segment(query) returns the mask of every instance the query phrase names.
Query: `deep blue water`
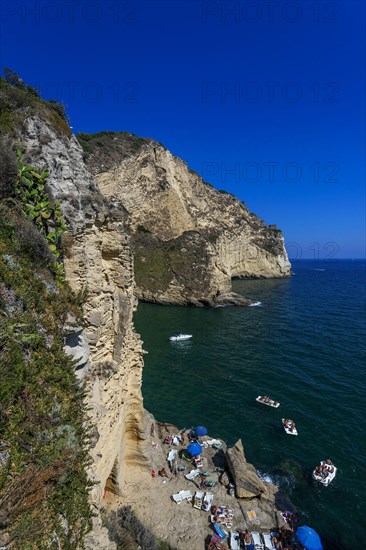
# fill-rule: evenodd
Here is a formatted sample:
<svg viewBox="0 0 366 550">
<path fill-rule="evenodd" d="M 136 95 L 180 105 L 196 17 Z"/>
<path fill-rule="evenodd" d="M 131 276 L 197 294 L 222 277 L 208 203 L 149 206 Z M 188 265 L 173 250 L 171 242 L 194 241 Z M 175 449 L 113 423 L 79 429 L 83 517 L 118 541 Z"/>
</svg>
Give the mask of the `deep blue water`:
<svg viewBox="0 0 366 550">
<path fill-rule="evenodd" d="M 201 309 L 140 304 L 135 315 L 136 330 L 142 335 L 146 351 L 143 384 L 144 406 L 160 420 L 166 420 L 184 428 L 203 423 L 208 427 L 210 435 L 224 438 L 230 445 L 242 438 L 247 459 L 260 471 L 285 488 L 305 521 L 320 533 L 326 549 L 346 549 L 366 547 L 365 511 L 363 506 L 366 501 L 366 441 L 365 437 L 366 389 L 365 361 L 366 357 L 366 322 L 365 261 L 304 261 L 293 261 L 294 275 L 289 279 L 233 281 L 234 290 L 262 303 L 261 307 Z M 318 486 L 311 478 L 311 470 L 321 459 L 331 458 L 338 468 L 336 479 L 329 487 Z M 281 424 L 281 417 L 294 418 L 299 432 L 298 438 L 286 435 Z M 167 337 L 177 330 L 194 334 L 192 340 L 181 344 L 170 343 Z M 257 403 L 254 399 L 260 394 L 267 394 L 282 403 L 277 410 Z"/>
</svg>

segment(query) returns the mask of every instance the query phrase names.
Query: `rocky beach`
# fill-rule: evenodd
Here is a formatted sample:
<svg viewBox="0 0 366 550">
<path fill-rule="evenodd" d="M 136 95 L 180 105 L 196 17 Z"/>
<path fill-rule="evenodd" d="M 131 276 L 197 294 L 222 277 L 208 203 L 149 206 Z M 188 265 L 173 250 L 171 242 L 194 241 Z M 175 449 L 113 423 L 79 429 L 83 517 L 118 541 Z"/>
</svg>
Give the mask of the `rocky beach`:
<svg viewBox="0 0 366 550">
<path fill-rule="evenodd" d="M 134 466 L 128 470 L 123 495 L 116 495 L 107 490 L 101 505 L 109 510 L 130 506 L 137 518 L 153 532 L 160 540 L 166 542 L 173 550 L 184 550 L 188 546 L 197 550 L 206 548 L 208 543 L 215 532 L 212 517 L 214 507 L 220 506 L 229 508 L 234 516 L 229 530 L 241 531 L 269 532 L 286 524 L 281 514 L 281 509 L 288 509 L 289 503 L 287 496 L 278 491 L 278 487 L 259 478 L 253 466 L 246 461 L 243 446 L 240 440 L 232 448 L 228 448 L 223 440 L 213 440 L 208 435 L 199 439 L 203 447 L 201 471 L 206 473 L 207 486 L 212 481 L 213 486 L 200 489 L 200 475 L 189 481 L 185 476 L 195 469 L 194 459 L 187 452 L 189 430 L 184 431 L 184 442 L 175 445 L 164 443 L 170 436 L 181 435 L 180 431 L 173 425 L 156 423 L 152 415 L 148 415 L 149 422 L 146 437 L 151 447 L 150 470 L 143 467 Z M 193 506 L 195 493 L 200 490 L 213 495 L 212 505 L 209 511 L 199 510 Z M 167 456 L 172 449 L 177 451 L 177 470 L 176 474 L 170 471 Z M 177 503 L 172 498 L 182 491 L 190 491 L 193 498 Z M 94 537 L 91 541 L 95 548 L 103 548 Z M 230 494 L 230 484 L 235 485 L 235 494 Z M 218 449 L 205 442 L 215 441 Z M 163 476 L 158 473 L 164 469 Z"/>
</svg>

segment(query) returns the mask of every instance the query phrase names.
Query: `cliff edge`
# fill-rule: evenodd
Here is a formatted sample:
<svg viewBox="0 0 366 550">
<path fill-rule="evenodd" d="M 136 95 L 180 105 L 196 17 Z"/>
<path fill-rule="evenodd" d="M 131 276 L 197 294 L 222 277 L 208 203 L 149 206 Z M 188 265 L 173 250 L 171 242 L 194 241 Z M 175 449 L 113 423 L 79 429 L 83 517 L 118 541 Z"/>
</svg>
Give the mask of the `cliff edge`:
<svg viewBox="0 0 366 550">
<path fill-rule="evenodd" d="M 231 292 L 231 279 L 236 277 L 259 278 L 285 277 L 290 275 L 290 265 L 284 245 L 283 233 L 273 225 L 269 226 L 249 210 L 245 204 L 229 193 L 217 190 L 189 168 L 186 163 L 155 141 L 125 133 L 103 132 L 95 135 L 79 134 L 78 138 L 84 148 L 84 154 L 88 168 L 93 173 L 103 195 L 111 201 L 120 201 L 129 213 L 129 229 L 134 256 L 135 294 L 140 300 L 162 303 L 204 305 L 231 304 L 246 305 L 250 302 Z"/>
</svg>

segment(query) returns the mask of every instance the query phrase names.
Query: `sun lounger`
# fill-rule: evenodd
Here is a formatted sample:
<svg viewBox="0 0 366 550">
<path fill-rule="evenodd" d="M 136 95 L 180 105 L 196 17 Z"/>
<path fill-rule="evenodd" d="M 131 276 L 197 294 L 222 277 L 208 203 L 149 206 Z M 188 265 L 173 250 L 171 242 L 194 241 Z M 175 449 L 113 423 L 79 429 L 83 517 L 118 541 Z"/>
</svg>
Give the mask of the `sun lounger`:
<svg viewBox="0 0 366 550">
<path fill-rule="evenodd" d="M 170 462 L 171 462 L 177 459 L 177 454 L 178 454 L 176 449 L 171 449 L 173 450 L 170 450 L 167 456 L 167 461 Z"/>
<path fill-rule="evenodd" d="M 190 500 L 192 499 L 192 495 L 191 491 L 187 491 L 183 490 L 176 494 L 174 494 L 172 495 L 172 499 L 178 504 L 179 504 L 183 501 L 181 500 Z"/>
<path fill-rule="evenodd" d="M 213 494 L 209 492 L 206 492 L 205 495 L 204 500 L 203 498 L 202 510 L 206 511 L 210 511 L 212 504 L 213 498 Z"/>
<path fill-rule="evenodd" d="M 204 493 L 203 491 L 196 491 L 196 494 L 195 494 L 193 507 L 198 509 L 201 510 L 202 506 L 203 499 Z"/>
<path fill-rule="evenodd" d="M 251 533 L 255 549 L 256 550 L 264 550 L 264 546 L 261 539 L 260 534 L 257 532 L 253 532 Z"/>
<path fill-rule="evenodd" d="M 200 474 L 200 471 L 197 469 L 193 470 L 190 471 L 192 472 L 190 472 L 184 476 L 185 478 L 189 480 L 193 480 L 196 476 Z"/>
<path fill-rule="evenodd" d="M 230 536 L 230 549 L 233 550 L 240 550 L 240 546 L 239 533 L 236 531 L 231 531 Z"/>
<path fill-rule="evenodd" d="M 214 528 L 216 532 L 220 537 L 221 539 L 225 539 L 227 537 L 228 533 L 226 531 L 222 530 L 219 524 L 217 523 L 215 523 L 214 526 Z"/>
<path fill-rule="evenodd" d="M 271 535 L 268 533 L 262 533 L 262 537 L 265 549 L 268 550 L 276 550 L 276 547 L 272 540 Z"/>
</svg>

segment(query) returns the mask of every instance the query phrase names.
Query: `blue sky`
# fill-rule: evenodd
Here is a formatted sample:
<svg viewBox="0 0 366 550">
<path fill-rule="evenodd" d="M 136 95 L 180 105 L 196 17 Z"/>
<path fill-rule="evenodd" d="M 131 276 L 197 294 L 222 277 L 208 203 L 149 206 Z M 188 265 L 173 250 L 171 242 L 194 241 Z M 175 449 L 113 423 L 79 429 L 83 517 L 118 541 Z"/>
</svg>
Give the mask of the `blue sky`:
<svg viewBox="0 0 366 550">
<path fill-rule="evenodd" d="M 216 187 L 234 193 L 267 223 L 276 223 L 284 232 L 290 257 L 321 258 L 365 257 L 365 78 L 364 73 L 365 5 L 363 1 L 226 1 L 214 0 L 168 1 L 30 0 L 26 2 L 3 0 L 0 9 L 0 63 L 18 72 L 26 82 L 40 88 L 43 97 L 58 99 L 66 105 L 74 131 L 96 132 L 103 130 L 128 131 L 160 141 Z"/>
</svg>

